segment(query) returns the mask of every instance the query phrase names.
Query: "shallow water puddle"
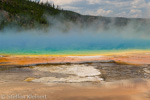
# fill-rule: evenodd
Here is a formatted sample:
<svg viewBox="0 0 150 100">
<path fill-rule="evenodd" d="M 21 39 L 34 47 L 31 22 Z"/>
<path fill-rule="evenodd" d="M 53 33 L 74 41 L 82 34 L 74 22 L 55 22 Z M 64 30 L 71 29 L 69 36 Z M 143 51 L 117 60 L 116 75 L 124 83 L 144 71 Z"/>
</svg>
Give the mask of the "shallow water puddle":
<svg viewBox="0 0 150 100">
<path fill-rule="evenodd" d="M 66 74 L 69 76 L 67 77 L 58 78 L 53 76 L 52 78 L 52 76 L 46 77 L 42 77 L 37 79 L 31 80 L 34 82 L 49 83 L 59 82 L 60 84 L 60 82 L 65 83 L 70 83 L 85 82 L 99 82 L 103 80 L 103 79 L 98 76 L 101 74 L 100 71 L 92 66 L 80 65 L 60 65 L 56 66 L 46 66 L 48 67 L 38 66 L 37 68 L 37 66 L 32 69 L 45 72 L 55 73 L 59 73 Z"/>
</svg>

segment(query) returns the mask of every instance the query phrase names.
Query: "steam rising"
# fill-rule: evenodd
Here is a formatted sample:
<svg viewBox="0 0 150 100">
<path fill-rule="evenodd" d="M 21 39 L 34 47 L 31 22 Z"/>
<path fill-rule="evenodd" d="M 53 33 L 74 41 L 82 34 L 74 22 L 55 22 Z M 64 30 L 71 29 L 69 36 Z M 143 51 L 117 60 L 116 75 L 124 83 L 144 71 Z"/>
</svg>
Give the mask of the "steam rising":
<svg viewBox="0 0 150 100">
<path fill-rule="evenodd" d="M 0 31 L 0 52 L 4 52 L 8 53 L 12 52 L 27 53 L 46 53 L 56 51 L 75 50 L 73 51 L 84 50 L 105 50 L 132 49 L 150 49 L 150 27 L 149 29 L 150 24 L 147 20 L 146 24 L 130 20 L 127 25 L 123 26 L 117 26 L 115 23 L 114 19 L 112 18 L 110 23 L 106 25 L 102 21 L 96 20 L 92 22 L 87 25 L 86 23 L 83 24 L 79 22 L 78 23 L 74 23 L 69 21 L 61 21 L 60 18 L 61 17 L 57 18 L 49 17 L 48 15 L 47 20 L 53 24 L 49 27 L 44 29 L 36 29 L 24 30 L 16 28 L 12 28 L 8 27 L 6 28 L 2 31 Z"/>
</svg>

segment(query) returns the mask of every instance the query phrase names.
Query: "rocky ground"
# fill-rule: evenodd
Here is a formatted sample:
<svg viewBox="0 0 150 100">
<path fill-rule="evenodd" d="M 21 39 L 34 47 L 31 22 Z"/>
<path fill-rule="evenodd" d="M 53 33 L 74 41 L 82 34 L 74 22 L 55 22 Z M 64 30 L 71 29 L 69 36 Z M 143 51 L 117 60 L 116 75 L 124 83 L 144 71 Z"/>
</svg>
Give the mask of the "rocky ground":
<svg viewBox="0 0 150 100">
<path fill-rule="evenodd" d="M 16 59 L 13 59 L 14 63 L 10 62 L 11 57 L 1 56 L 0 61 L 1 61 L 0 72 L 0 100 L 16 99 L 19 100 L 29 100 L 27 99 L 42 100 L 46 99 L 49 100 L 121 100 L 119 99 L 126 100 L 150 100 L 150 67 L 148 63 L 144 64 L 139 64 L 123 62 L 122 63 L 123 59 L 136 57 L 134 55 L 130 56 L 126 56 L 122 57 L 117 55 L 111 60 L 110 58 L 113 56 L 106 57 L 102 59 L 102 56 L 90 57 L 75 57 L 69 56 L 69 58 L 65 58 L 62 62 L 46 63 L 41 62 L 44 61 L 48 61 L 48 59 L 43 57 L 42 59 L 34 57 L 34 61 L 32 57 L 29 59 L 32 59 L 30 63 L 37 60 L 42 61 L 36 65 L 35 63 L 31 64 L 23 64 L 28 61 L 23 61 L 23 57 L 19 62 L 19 57 L 16 57 Z M 142 60 L 146 58 L 148 60 L 148 56 L 146 57 L 139 57 L 138 59 Z M 72 62 L 67 62 L 68 59 L 72 59 Z M 14 64 L 18 61 L 20 65 Z M 63 59 L 59 57 L 58 61 Z M 52 60 L 56 61 L 56 57 Z M 122 59 L 116 60 L 114 59 L 119 59 L 119 57 Z M 26 60 L 29 57 L 25 57 Z M 135 58 L 134 61 L 138 58 Z M 144 55 L 139 55 L 142 56 Z M 48 58 L 51 59 L 53 58 Z M 22 60 L 22 65 L 21 63 Z"/>
</svg>

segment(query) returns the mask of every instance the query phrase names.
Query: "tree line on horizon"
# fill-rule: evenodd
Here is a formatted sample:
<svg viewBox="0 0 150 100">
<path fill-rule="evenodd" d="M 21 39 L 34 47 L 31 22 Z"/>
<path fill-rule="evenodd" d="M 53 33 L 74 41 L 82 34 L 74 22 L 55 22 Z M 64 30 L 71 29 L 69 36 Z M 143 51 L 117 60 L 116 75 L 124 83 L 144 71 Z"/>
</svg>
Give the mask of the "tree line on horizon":
<svg viewBox="0 0 150 100">
<path fill-rule="evenodd" d="M 30 27 L 35 26 L 35 24 L 40 23 L 38 24 L 44 25 L 48 25 L 48 23 L 44 15 L 45 13 L 49 15 L 54 16 L 61 13 L 64 10 L 60 8 L 60 6 L 47 2 L 43 3 L 44 2 L 37 2 L 29 0 L 0 0 L 0 19 L 1 17 L 0 24 L 0 29 L 1 29 L 6 25 L 10 24 L 11 23 L 15 24 L 19 24 L 19 26 L 26 26 L 30 25 Z M 7 14 L 5 13 L 8 13 L 8 16 L 6 16 Z"/>
</svg>

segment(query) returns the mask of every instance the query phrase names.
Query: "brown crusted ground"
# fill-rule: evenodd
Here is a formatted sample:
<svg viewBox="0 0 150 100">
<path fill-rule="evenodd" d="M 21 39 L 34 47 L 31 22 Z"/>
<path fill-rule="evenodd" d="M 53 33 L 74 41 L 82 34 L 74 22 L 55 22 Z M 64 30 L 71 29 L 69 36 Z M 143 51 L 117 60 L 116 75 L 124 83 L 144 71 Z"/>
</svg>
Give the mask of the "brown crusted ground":
<svg viewBox="0 0 150 100">
<path fill-rule="evenodd" d="M 16 94 L 23 95 L 36 95 L 34 94 L 41 95 L 47 95 L 47 100 L 150 100 L 150 83 L 145 82 L 135 83 L 130 83 L 122 82 L 121 84 L 117 84 L 115 83 L 107 85 L 107 84 L 100 86 L 84 86 L 86 85 L 79 86 L 61 85 L 55 84 L 55 86 L 49 86 L 44 84 L 38 83 L 23 82 L 19 83 L 14 81 L 13 83 L 8 82 L 4 83 L 0 83 L 0 95 L 0 100 L 4 100 L 1 97 L 1 96 L 14 95 L 18 95 Z M 140 53 L 136 54 L 113 55 L 96 58 L 83 59 L 76 57 L 72 58 L 64 56 L 8 56 L 0 57 L 0 65 L 24 65 L 42 63 L 48 63 L 53 62 L 51 63 L 60 62 L 75 62 L 82 61 L 103 60 L 114 60 L 119 63 L 140 64 L 149 64 L 150 62 L 150 54 L 148 53 Z M 32 99 L 35 100 L 45 100 L 43 99 Z M 24 100 L 30 100 L 28 99 L 21 99 Z M 17 100 L 21 100 L 19 99 L 14 99 Z"/>
<path fill-rule="evenodd" d="M 23 95 L 36 95 L 34 94 L 41 95 L 46 95 L 47 97 L 47 99 L 46 100 L 150 100 L 150 87 L 148 83 L 144 82 L 142 84 L 142 82 L 140 83 L 123 83 L 117 84 L 119 83 L 100 86 L 91 86 L 85 87 L 87 86 L 82 87 L 78 86 L 60 85 L 50 86 L 42 84 L 34 83 L 18 83 L 4 84 L 0 84 L 0 94 L 3 95 L 7 96 L 8 95 L 18 95 L 16 94 Z M 33 99 L 36 100 L 43 100 L 45 99 Z M 19 99 L 14 99 L 17 100 L 21 100 Z M 29 100 L 27 99 L 22 99 L 25 100 Z"/>
</svg>

